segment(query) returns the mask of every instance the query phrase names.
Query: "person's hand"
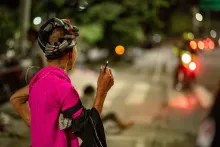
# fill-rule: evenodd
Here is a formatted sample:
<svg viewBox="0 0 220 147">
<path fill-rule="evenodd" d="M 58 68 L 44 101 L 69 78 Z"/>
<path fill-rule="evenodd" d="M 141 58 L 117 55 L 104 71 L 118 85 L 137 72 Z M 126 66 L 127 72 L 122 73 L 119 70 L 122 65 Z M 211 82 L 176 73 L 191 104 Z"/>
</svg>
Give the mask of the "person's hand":
<svg viewBox="0 0 220 147">
<path fill-rule="evenodd" d="M 110 89 L 114 84 L 114 78 L 110 69 L 108 68 L 107 67 L 105 72 L 104 69 L 104 67 L 102 66 L 101 65 L 100 72 L 97 83 L 97 92 L 102 95 L 106 95 Z"/>
</svg>

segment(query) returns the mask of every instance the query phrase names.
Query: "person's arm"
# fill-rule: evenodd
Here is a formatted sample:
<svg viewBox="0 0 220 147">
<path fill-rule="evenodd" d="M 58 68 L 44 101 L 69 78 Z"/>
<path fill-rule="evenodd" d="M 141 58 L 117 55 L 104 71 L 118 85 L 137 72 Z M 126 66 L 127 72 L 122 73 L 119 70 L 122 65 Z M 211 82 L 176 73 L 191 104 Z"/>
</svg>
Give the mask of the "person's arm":
<svg viewBox="0 0 220 147">
<path fill-rule="evenodd" d="M 27 102 L 28 102 L 29 92 L 29 86 L 26 86 L 22 88 L 15 92 L 10 98 L 10 102 L 15 109 L 16 111 L 29 126 L 30 124 L 30 111 L 29 106 Z"/>
<path fill-rule="evenodd" d="M 96 108 L 99 113 L 99 115 L 101 115 L 103 107 L 103 106 L 107 93 L 102 93 L 98 91 L 97 91 L 93 106 L 95 108 Z"/>
<path fill-rule="evenodd" d="M 93 106 L 98 112 L 100 116 L 102 111 L 102 110 L 105 99 L 107 94 L 109 90 L 113 85 L 114 83 L 114 79 L 112 75 L 111 70 L 107 68 L 105 73 L 103 67 L 101 67 L 100 70 L 100 72 L 97 84 L 98 86 L 96 95 Z M 57 88 L 58 94 L 59 99 L 56 101 L 60 101 L 62 111 L 68 110 L 70 108 L 74 107 L 80 100 L 78 93 L 72 85 L 68 83 L 61 83 L 63 84 L 59 84 L 59 88 Z M 74 114 L 73 117 L 74 118 L 80 115 L 82 111 L 82 108 L 78 113 Z M 63 90 L 60 90 L 61 89 Z"/>
<path fill-rule="evenodd" d="M 103 67 L 101 67 L 100 70 L 100 72 L 97 84 L 98 86 L 95 100 L 94 101 L 93 107 L 96 108 L 99 114 L 100 115 L 101 115 L 103 107 L 104 102 L 108 92 L 113 85 L 114 85 L 114 78 L 110 69 L 108 67 L 105 72 Z"/>
</svg>

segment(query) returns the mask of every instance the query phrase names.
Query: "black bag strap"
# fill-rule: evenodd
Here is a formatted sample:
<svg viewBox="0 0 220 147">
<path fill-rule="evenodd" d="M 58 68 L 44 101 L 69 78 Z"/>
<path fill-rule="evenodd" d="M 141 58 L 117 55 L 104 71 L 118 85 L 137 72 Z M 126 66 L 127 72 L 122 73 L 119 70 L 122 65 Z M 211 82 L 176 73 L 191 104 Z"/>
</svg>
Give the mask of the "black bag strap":
<svg viewBox="0 0 220 147">
<path fill-rule="evenodd" d="M 66 118 L 70 118 L 71 119 L 73 114 L 74 114 L 82 108 L 83 108 L 81 101 L 79 100 L 77 104 L 74 106 L 62 112 L 63 116 Z"/>
</svg>

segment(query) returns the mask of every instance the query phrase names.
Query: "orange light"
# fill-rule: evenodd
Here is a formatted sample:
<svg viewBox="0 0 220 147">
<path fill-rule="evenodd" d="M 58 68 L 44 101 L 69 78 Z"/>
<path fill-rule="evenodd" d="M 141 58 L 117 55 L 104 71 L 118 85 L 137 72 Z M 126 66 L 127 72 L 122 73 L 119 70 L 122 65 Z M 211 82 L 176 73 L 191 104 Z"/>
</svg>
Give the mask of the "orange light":
<svg viewBox="0 0 220 147">
<path fill-rule="evenodd" d="M 115 52 L 119 55 L 120 55 L 124 54 L 125 50 L 123 46 L 120 45 L 115 48 Z"/>
<path fill-rule="evenodd" d="M 190 41 L 190 46 L 192 49 L 196 49 L 197 47 L 197 45 L 195 41 Z"/>
<path fill-rule="evenodd" d="M 205 46 L 203 42 L 201 41 L 199 41 L 198 44 L 198 48 L 202 50 L 203 50 Z"/>
</svg>

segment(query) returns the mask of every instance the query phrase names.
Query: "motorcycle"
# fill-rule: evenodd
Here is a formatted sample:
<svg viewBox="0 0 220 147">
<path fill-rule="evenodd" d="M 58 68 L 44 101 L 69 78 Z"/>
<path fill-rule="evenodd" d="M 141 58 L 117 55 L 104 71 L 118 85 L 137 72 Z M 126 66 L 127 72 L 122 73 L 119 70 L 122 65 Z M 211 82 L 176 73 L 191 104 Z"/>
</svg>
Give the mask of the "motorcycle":
<svg viewBox="0 0 220 147">
<path fill-rule="evenodd" d="M 179 91 L 181 90 L 185 90 L 192 89 L 194 84 L 196 83 L 196 76 L 198 65 L 197 61 L 194 55 L 193 55 L 189 52 L 187 52 L 182 54 L 180 59 L 180 63 L 177 67 L 175 74 L 174 84 L 174 88 Z"/>
</svg>

